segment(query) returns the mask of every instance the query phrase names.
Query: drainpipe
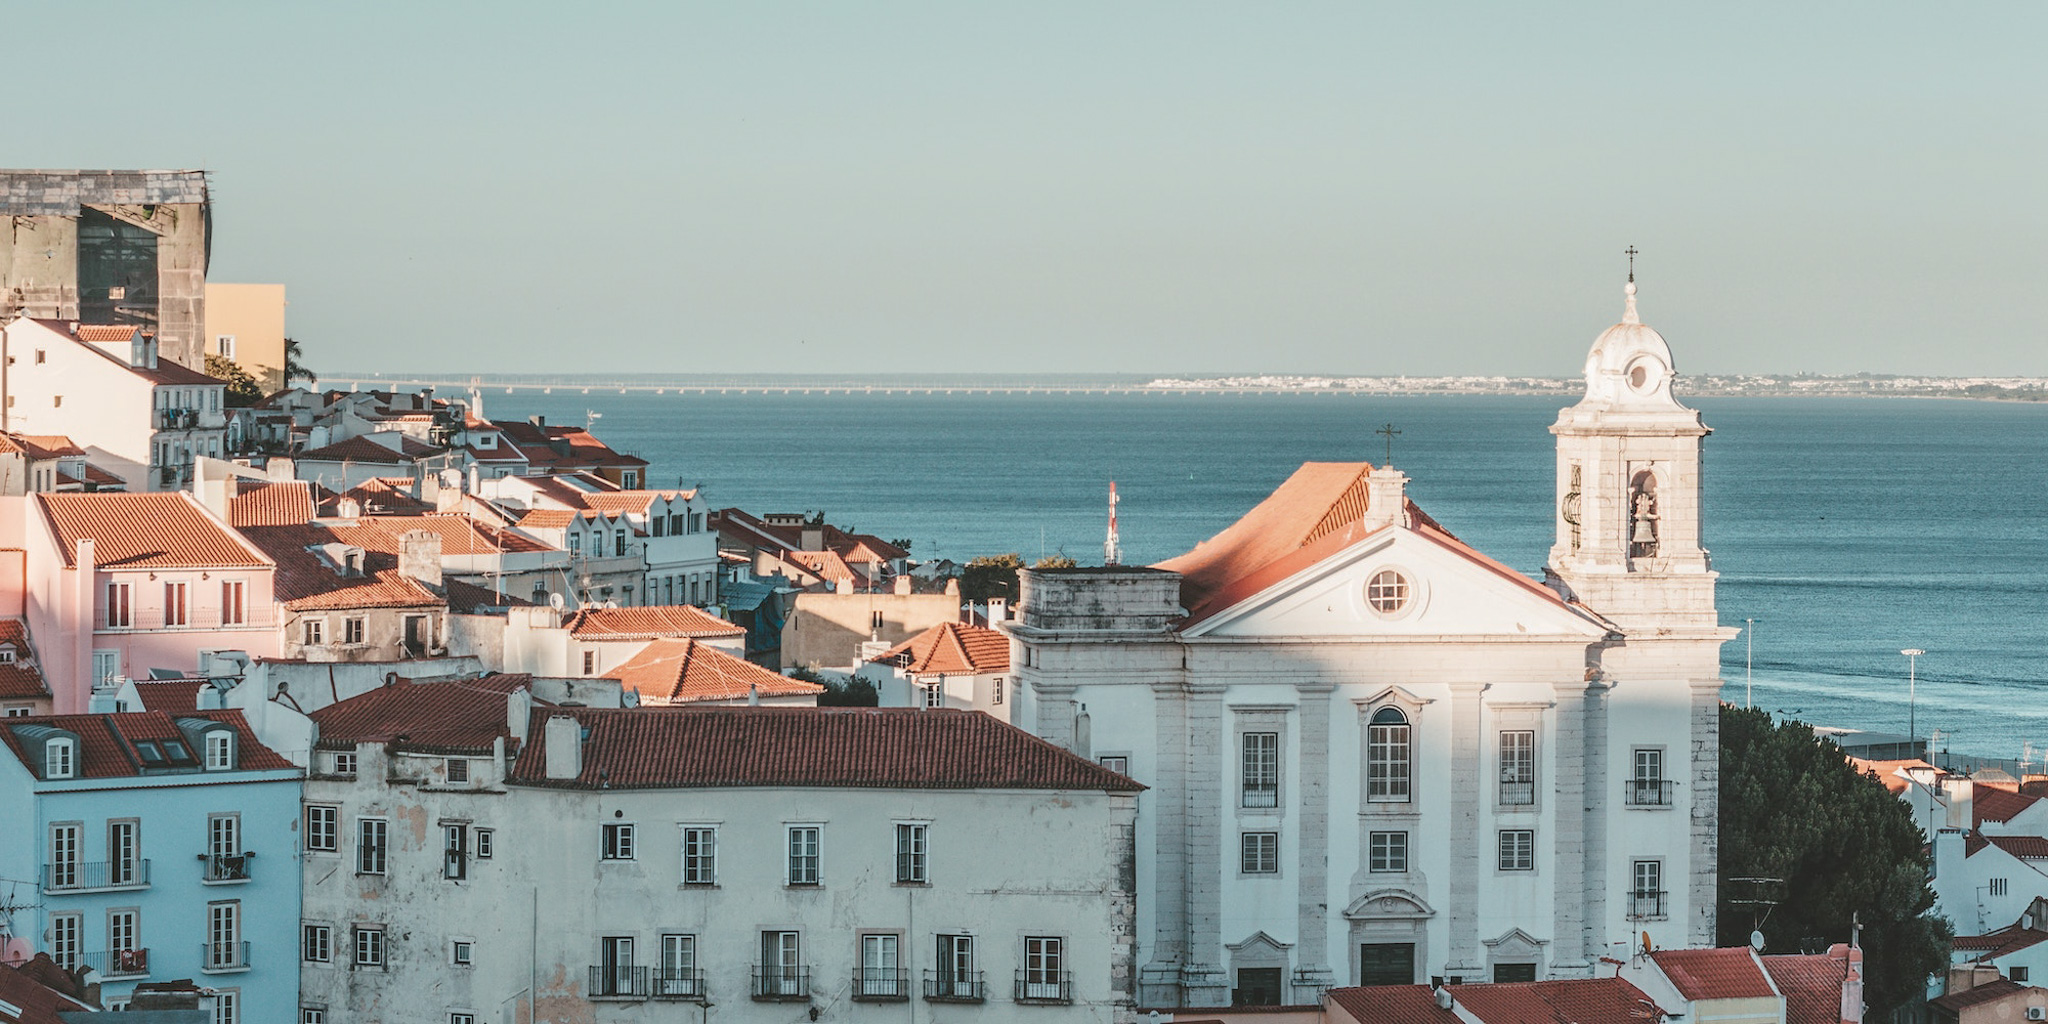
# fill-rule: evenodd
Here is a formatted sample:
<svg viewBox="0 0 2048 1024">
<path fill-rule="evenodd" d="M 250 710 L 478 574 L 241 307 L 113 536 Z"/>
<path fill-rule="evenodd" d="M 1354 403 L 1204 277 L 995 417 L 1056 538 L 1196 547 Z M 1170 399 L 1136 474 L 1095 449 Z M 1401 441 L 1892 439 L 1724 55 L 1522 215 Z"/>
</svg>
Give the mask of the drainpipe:
<svg viewBox="0 0 2048 1024">
<path fill-rule="evenodd" d="M 10 430 L 11 394 L 9 387 L 9 369 L 11 362 L 11 326 L 0 326 L 0 431 Z"/>
</svg>

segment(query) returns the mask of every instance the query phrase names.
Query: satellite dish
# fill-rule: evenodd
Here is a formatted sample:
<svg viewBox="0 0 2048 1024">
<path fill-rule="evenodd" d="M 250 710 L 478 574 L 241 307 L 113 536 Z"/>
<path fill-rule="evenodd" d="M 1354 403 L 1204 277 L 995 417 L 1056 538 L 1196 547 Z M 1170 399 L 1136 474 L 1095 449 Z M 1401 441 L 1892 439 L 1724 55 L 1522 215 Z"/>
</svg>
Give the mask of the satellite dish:
<svg viewBox="0 0 2048 1024">
<path fill-rule="evenodd" d="M 1653 946 L 1649 932 L 1646 930 L 1641 933 L 1641 947 L 1644 955 L 1648 955 L 1654 951 Z"/>
<path fill-rule="evenodd" d="M 549 593 L 549 605 L 555 610 L 559 611 L 565 608 L 565 598 L 559 593 Z"/>
<path fill-rule="evenodd" d="M 1765 945 L 1765 938 L 1763 934 L 1760 930 L 1753 930 L 1750 937 L 1750 946 L 1755 951 L 1761 953 Z"/>
</svg>

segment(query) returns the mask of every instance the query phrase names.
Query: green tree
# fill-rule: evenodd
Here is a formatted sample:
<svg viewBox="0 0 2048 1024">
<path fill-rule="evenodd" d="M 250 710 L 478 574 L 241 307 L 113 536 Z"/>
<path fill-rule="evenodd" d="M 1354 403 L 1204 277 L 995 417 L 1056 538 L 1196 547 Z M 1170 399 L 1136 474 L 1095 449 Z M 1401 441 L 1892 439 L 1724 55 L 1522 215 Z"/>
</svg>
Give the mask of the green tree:
<svg viewBox="0 0 2048 1024">
<path fill-rule="evenodd" d="M 1023 567 L 1022 556 L 1014 551 L 1000 555 L 980 556 L 969 561 L 963 570 L 960 579 L 960 591 L 963 599 L 972 603 L 982 603 L 993 597 L 1015 601 L 1018 592 L 1017 570 Z"/>
<path fill-rule="evenodd" d="M 1929 914 L 1934 903 L 1924 836 L 1907 807 L 1871 775 L 1856 771 L 1833 741 L 1817 737 L 1810 726 L 1793 720 L 1774 724 L 1766 712 L 1722 707 L 1720 732 L 1719 945 L 1746 944 L 1752 928 L 1763 932 L 1768 950 L 1792 952 L 1808 941 L 1846 942 L 1855 916 L 1862 924 L 1868 1020 L 1881 1020 L 1921 995 L 1924 980 L 1948 964 L 1949 924 Z M 1760 899 L 1776 901 L 1775 907 L 1746 902 Z"/>
<path fill-rule="evenodd" d="M 287 337 L 284 341 L 285 370 L 283 383 L 288 388 L 298 381 L 304 381 L 308 386 L 316 385 L 318 380 L 317 374 L 304 364 L 302 347 L 293 339 Z"/>
<path fill-rule="evenodd" d="M 1076 568 L 1078 564 L 1076 560 L 1063 554 L 1057 554 L 1043 557 L 1032 564 L 1031 569 L 1061 569 Z"/>
<path fill-rule="evenodd" d="M 208 354 L 205 358 L 205 373 L 226 383 L 224 402 L 228 408 L 241 408 L 252 406 L 263 399 L 265 395 L 258 381 L 245 369 L 233 360 L 217 354 Z"/>
<path fill-rule="evenodd" d="M 878 694 L 871 682 L 858 676 L 849 677 L 827 676 L 805 668 L 796 668 L 786 674 L 791 678 L 824 685 L 825 692 L 818 694 L 818 706 L 841 707 L 873 707 L 878 705 Z"/>
</svg>

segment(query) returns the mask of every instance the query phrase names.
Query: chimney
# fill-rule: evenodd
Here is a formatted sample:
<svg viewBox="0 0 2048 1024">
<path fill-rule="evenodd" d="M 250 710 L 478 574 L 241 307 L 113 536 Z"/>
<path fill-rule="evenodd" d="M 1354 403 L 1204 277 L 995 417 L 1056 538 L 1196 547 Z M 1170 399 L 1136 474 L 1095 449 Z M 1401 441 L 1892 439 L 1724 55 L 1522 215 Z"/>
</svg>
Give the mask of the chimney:
<svg viewBox="0 0 2048 1024">
<path fill-rule="evenodd" d="M 898 575 L 893 581 L 892 592 L 896 595 L 910 595 L 912 591 L 910 576 L 906 575 Z"/>
<path fill-rule="evenodd" d="M 851 595 L 855 593 L 853 580 L 851 576 L 838 580 L 835 588 L 835 592 L 840 595 Z"/>
<path fill-rule="evenodd" d="M 549 717 L 544 726 L 545 760 L 545 774 L 548 779 L 559 780 L 575 779 L 582 774 L 582 724 L 575 718 L 564 714 Z"/>
<path fill-rule="evenodd" d="M 336 510 L 338 517 L 344 519 L 358 519 L 361 514 L 361 505 L 356 499 L 344 496 L 337 500 Z"/>
<path fill-rule="evenodd" d="M 1946 825 L 1950 828 L 1967 829 L 1975 827 L 1974 810 L 1974 784 L 1972 780 L 1962 777 L 1950 777 L 1943 780 L 1941 784 L 1947 809 Z"/>
<path fill-rule="evenodd" d="M 806 521 L 800 531 L 800 539 L 799 550 L 806 551 L 824 551 L 824 528 L 822 518 L 816 521 Z"/>
<path fill-rule="evenodd" d="M 507 694 L 506 714 L 508 731 L 522 748 L 526 743 L 530 726 L 532 703 L 530 692 L 524 688 L 515 690 Z"/>
<path fill-rule="evenodd" d="M 986 617 L 988 625 L 992 628 L 1001 622 L 1007 621 L 1009 617 L 1007 600 L 1000 598 L 990 598 L 987 603 Z"/>
<path fill-rule="evenodd" d="M 1408 478 L 1398 470 L 1389 465 L 1373 469 L 1367 476 L 1368 497 L 1367 508 L 1360 521 L 1365 530 L 1375 530 L 1390 525 L 1406 525 L 1404 486 Z"/>
<path fill-rule="evenodd" d="M 399 573 L 430 587 L 440 587 L 442 583 L 442 541 L 439 534 L 429 530 L 419 529 L 406 532 L 399 537 Z"/>
</svg>

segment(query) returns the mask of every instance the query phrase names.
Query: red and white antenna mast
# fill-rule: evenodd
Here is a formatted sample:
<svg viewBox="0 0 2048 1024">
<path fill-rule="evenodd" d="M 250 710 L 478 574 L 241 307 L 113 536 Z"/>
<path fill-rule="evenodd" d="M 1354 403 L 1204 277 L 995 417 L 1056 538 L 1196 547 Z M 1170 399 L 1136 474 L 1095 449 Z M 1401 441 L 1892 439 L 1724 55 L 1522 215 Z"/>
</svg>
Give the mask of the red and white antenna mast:
<svg viewBox="0 0 2048 1024">
<path fill-rule="evenodd" d="M 1121 551 L 1118 533 L 1117 511 L 1118 499 L 1115 482 L 1111 481 L 1109 485 L 1107 537 L 1104 548 L 1105 566 L 1115 566 L 1120 564 Z"/>
</svg>

